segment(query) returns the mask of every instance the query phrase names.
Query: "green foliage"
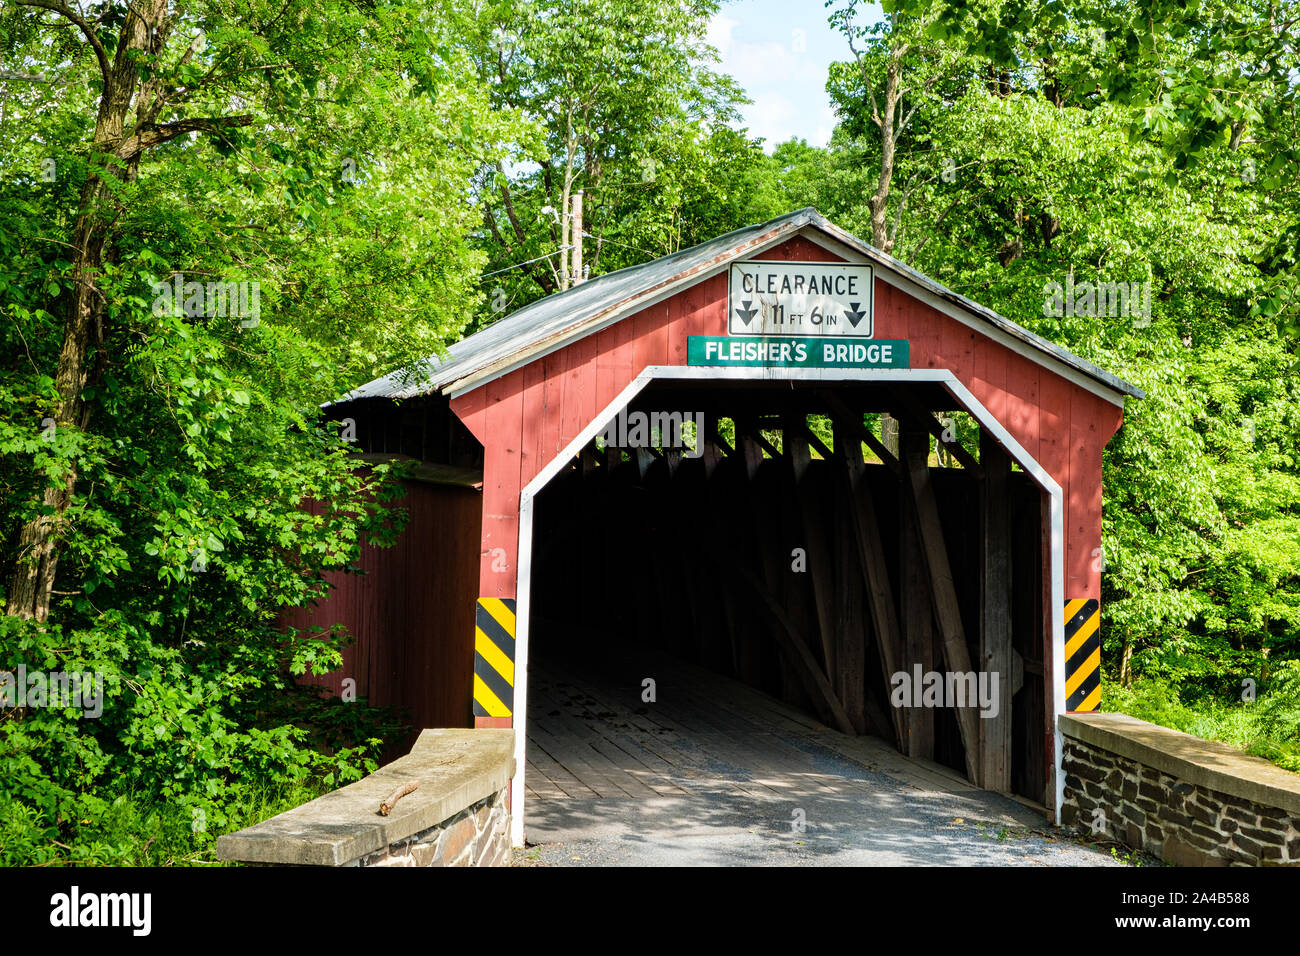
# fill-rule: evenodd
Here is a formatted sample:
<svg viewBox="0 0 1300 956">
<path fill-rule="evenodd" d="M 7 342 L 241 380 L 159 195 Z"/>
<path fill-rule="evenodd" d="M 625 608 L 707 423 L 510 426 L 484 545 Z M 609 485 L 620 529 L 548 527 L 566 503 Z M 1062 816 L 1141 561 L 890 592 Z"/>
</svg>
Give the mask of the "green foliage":
<svg viewBox="0 0 1300 956">
<path fill-rule="evenodd" d="M 295 685 L 296 677 L 337 669 L 348 634 L 285 628 L 279 616 L 326 595 L 331 581 L 355 567 L 362 542 L 390 544 L 405 523 L 393 500 L 400 486 L 385 467 L 362 470 L 319 407 L 358 383 L 441 349 L 458 335 L 475 305 L 482 261 L 467 238 L 480 213 L 465 188 L 474 170 L 519 133 L 512 113 L 492 110 L 460 37 L 472 19 L 454 4 L 251 3 L 236 16 L 204 0 L 177 0 L 158 52 L 136 57 L 138 102 L 161 110 L 144 123 L 133 107 L 125 134 L 169 133 L 107 182 L 108 198 L 90 221 L 103 223 L 106 250 L 91 279 L 99 304 L 88 360 L 84 419 L 55 426 L 59 357 L 77 278 L 72 233 L 87 212 L 83 184 L 102 154 L 91 150 L 102 80 L 91 45 L 47 10 L 7 5 L 0 15 L 0 59 L 49 82 L 4 82 L 0 119 L 0 482 L 0 582 L 7 582 L 19 559 L 19 528 L 53 509 L 47 492 L 75 474 L 70 504 L 57 518 L 58 571 L 48 620 L 0 617 L 0 670 L 99 674 L 103 695 L 93 708 L 38 706 L 0 709 L 0 855 L 6 863 L 151 863 L 211 859 L 214 839 L 262 812 L 363 775 L 398 725 L 391 714 L 360 702 L 344 704 Z M 183 282 L 258 283 L 259 313 L 185 309 L 159 293 L 177 277 Z M 96 27 L 110 49 L 123 17 Z M 219 120 L 235 105 L 248 122 Z"/>
<path fill-rule="evenodd" d="M 373 765 L 380 737 L 392 727 L 382 714 L 356 710 L 356 724 L 328 731 L 331 714 L 340 706 L 295 688 L 293 676 L 337 668 L 345 635 L 286 632 L 276 625 L 276 609 L 306 604 L 324 586 L 325 574 L 353 565 L 362 539 L 389 541 L 402 522 L 382 504 L 393 493 L 384 473 L 360 473 L 347 457 L 336 435 L 266 388 L 284 373 L 271 358 L 301 361 L 305 353 L 279 337 L 275 347 L 258 353 L 272 368 L 242 369 L 214 337 L 170 319 L 104 386 L 99 433 L 31 439 L 40 414 L 19 404 L 0 424 L 0 450 L 8 464 L 31 460 L 36 471 L 54 475 L 75 454 L 81 471 L 59 577 L 65 589 L 53 625 L 0 616 L 0 649 L 7 670 L 100 674 L 104 683 L 98 718 L 71 707 L 0 711 L 0 800 L 20 823 L 30 811 L 47 840 L 30 849 L 38 855 L 60 843 L 87 852 L 112 805 L 111 793 L 135 792 L 143 804 L 158 802 L 172 813 L 206 821 L 191 843 L 204 849 L 255 790 L 351 780 Z M 5 495 L 10 523 L 33 507 L 27 495 Z"/>
<path fill-rule="evenodd" d="M 1268 676 L 1252 685 L 1242 683 L 1249 678 L 1228 673 L 1212 684 L 1187 684 L 1180 687 L 1156 678 L 1140 679 L 1127 688 L 1110 682 L 1103 684 L 1102 709 L 1127 713 L 1156 724 L 1235 746 L 1251 754 L 1268 759 L 1289 770 L 1300 772 L 1300 660 L 1282 661 Z"/>
<path fill-rule="evenodd" d="M 42 826 L 39 812 L 19 802 L 0 803 L 0 865 L 153 866 L 192 865 L 220 865 L 215 857 L 215 839 L 219 832 L 208 828 L 206 818 L 193 806 L 181 807 L 153 798 L 121 793 L 80 820 L 75 843 L 70 845 L 59 842 L 59 828 Z M 318 797 L 329 789 L 323 783 L 309 786 L 281 786 L 260 791 L 249 788 L 238 802 L 227 806 L 222 830 L 231 831 L 252 825 Z"/>
<path fill-rule="evenodd" d="M 729 127 L 744 96 L 731 79 L 710 69 L 717 56 L 703 41 L 708 19 L 719 8 L 715 0 L 612 0 L 535 0 L 493 6 L 494 29 L 483 28 L 474 40 L 479 73 L 497 108 L 518 112 L 530 124 L 515 145 L 514 163 L 486 162 L 474 180 L 485 214 L 477 245 L 489 258 L 478 322 L 484 325 L 569 284 L 570 197 L 583 190 L 584 267 L 592 277 L 654 258 L 784 211 L 775 204 L 776 193 L 764 189 L 767 161 L 756 143 Z"/>
</svg>

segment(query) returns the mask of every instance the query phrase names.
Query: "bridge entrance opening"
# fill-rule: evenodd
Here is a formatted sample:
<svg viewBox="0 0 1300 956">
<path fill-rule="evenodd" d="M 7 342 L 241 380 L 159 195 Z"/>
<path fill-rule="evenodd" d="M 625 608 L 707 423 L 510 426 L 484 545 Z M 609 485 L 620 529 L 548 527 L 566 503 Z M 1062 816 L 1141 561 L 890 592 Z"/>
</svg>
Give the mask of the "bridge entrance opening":
<svg viewBox="0 0 1300 956">
<path fill-rule="evenodd" d="M 1050 656 L 1048 494 L 942 382 L 737 382 L 656 381 L 649 384 L 539 490 L 533 503 L 527 630 L 526 734 L 529 795 L 576 792 L 631 796 L 659 792 L 714 760 L 735 762 L 727 741 L 761 761 L 738 713 L 765 699 L 768 713 L 950 768 L 974 784 L 1051 806 Z M 706 728 L 716 752 L 696 760 L 680 748 L 654 745 L 674 720 Z"/>
</svg>

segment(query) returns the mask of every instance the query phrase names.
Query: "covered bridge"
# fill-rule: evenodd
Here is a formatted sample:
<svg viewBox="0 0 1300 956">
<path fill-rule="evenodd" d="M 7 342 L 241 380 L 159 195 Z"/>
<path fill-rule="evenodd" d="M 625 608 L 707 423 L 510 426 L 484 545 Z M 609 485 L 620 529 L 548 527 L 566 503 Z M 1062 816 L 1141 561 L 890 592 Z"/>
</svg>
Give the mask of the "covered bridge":
<svg viewBox="0 0 1300 956">
<path fill-rule="evenodd" d="M 464 339 L 416 374 L 381 377 L 332 406 L 366 457 L 416 459 L 419 480 L 409 484 L 410 525 L 395 549 L 366 553 L 366 576 L 342 578 L 332 596 L 304 618 L 348 625 L 358 638 L 334 684 L 349 676 L 372 702 L 406 706 L 415 726 L 507 727 L 515 729 L 514 842 L 524 839 L 530 663 L 598 659 L 635 644 L 695 662 L 795 705 L 844 733 L 878 735 L 906 755 L 945 762 L 981 787 L 1018 794 L 1059 816 L 1063 785 L 1058 714 L 1096 709 L 1100 698 L 1101 455 L 1137 388 L 907 267 L 805 209 L 544 298 Z M 628 672 L 629 693 L 643 694 L 643 681 Z"/>
</svg>

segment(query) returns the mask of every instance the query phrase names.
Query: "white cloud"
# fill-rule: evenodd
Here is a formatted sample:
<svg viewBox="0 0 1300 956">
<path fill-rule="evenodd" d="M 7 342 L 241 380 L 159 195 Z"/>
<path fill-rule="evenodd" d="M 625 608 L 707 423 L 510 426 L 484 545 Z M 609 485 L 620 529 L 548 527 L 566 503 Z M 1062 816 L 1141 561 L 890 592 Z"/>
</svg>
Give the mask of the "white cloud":
<svg viewBox="0 0 1300 956">
<path fill-rule="evenodd" d="M 828 143 L 835 124 L 835 115 L 828 105 L 821 105 L 815 110 L 809 110 L 808 105 L 780 92 L 765 92 L 757 95 L 751 94 L 754 102 L 742 111 L 751 136 L 764 138 L 767 152 L 780 143 L 796 137 L 806 139 L 811 145 L 823 146 Z"/>
<path fill-rule="evenodd" d="M 827 63 L 801 29 L 798 36 L 794 30 L 760 16 L 751 17 L 747 23 L 719 12 L 709 21 L 707 41 L 719 51 L 721 71 L 731 75 L 754 102 L 742 110 L 743 121 L 753 136 L 763 137 L 769 150 L 777 144 L 793 137 L 804 138 L 814 145 L 822 146 L 828 143 L 835 121 L 825 90 Z"/>
<path fill-rule="evenodd" d="M 706 33 L 706 42 L 718 50 L 724 62 L 728 57 L 732 42 L 732 31 L 740 22 L 719 12 L 712 17 L 708 25 Z"/>
</svg>

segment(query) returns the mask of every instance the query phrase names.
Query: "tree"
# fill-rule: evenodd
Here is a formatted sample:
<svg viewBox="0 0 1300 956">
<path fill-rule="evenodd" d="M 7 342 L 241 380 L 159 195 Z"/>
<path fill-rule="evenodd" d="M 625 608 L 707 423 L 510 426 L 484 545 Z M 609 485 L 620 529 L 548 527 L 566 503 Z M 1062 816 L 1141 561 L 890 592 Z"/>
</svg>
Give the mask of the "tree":
<svg viewBox="0 0 1300 956">
<path fill-rule="evenodd" d="M 579 189 L 584 195 L 584 231 L 591 241 L 584 261 L 593 276 L 676 249 L 693 232 L 682 210 L 710 184 L 762 163 L 758 148 L 726 127 L 742 97 L 732 80 L 708 69 L 716 56 L 702 41 L 708 19 L 718 6 L 713 0 L 618 0 L 609 4 L 578 0 L 537 0 L 526 4 L 502 4 L 493 15 L 502 26 L 480 34 L 476 42 L 478 68 L 495 106 L 516 111 L 533 123 L 536 135 L 520 139 L 516 161 L 486 163 L 475 181 L 485 224 L 480 246 L 491 256 L 487 274 L 499 291 L 491 295 L 494 316 L 582 280 L 571 274 L 569 250 L 582 238 L 571 233 L 570 202 Z"/>
<path fill-rule="evenodd" d="M 860 22 L 863 4 L 849 0 L 832 12 L 829 22 L 843 33 L 856 60 L 851 64 L 832 64 L 828 86 L 842 117 L 842 125 L 849 135 L 860 138 L 871 128 L 876 178 L 869 199 L 871 244 L 889 254 L 894 248 L 908 194 L 895 204 L 898 213 L 891 227 L 888 219 L 898 152 L 920 110 L 935 107 L 944 86 L 971 69 L 970 60 L 956 46 L 934 42 L 933 33 L 950 11 L 948 3 L 934 0 L 902 0 L 886 4 L 884 20 L 866 24 Z"/>
<path fill-rule="evenodd" d="M 338 428 L 322 420 L 319 407 L 362 381 L 438 350 L 458 335 L 476 306 L 482 257 L 466 239 L 481 215 L 466 186 L 475 170 L 520 136 L 516 117 L 491 109 L 461 39 L 473 26 L 456 5 L 249 2 L 232 19 L 228 6 L 203 1 L 109 3 L 92 14 L 53 1 L 5 5 L 0 25 L 5 71 L 0 77 L 0 520 L 0 579 L 9 582 L 0 628 L 3 673 L 76 672 L 102 676 L 102 712 L 90 719 L 72 708 L 6 708 L 0 721 L 0 811 L 6 860 L 119 859 L 125 851 L 109 823 L 138 805 L 143 819 L 181 815 L 185 845 L 208 845 L 227 820 L 254 807 L 261 791 L 365 772 L 390 721 L 362 704 L 338 705 L 296 686 L 295 677 L 338 667 L 344 634 L 286 631 L 276 615 L 321 596 L 330 573 L 353 567 L 362 541 L 391 542 L 402 526 L 389 471 L 359 467 Z M 208 829 L 190 833 L 190 811 L 201 814 Z"/>
<path fill-rule="evenodd" d="M 341 234 L 372 272 L 356 277 L 392 289 L 385 268 L 411 268 L 410 255 L 390 257 L 390 238 L 366 232 L 380 224 L 383 202 L 350 202 L 339 193 L 365 181 L 383 190 L 382 147 L 367 157 L 367 139 L 376 120 L 399 117 L 401 104 L 434 121 L 426 95 L 444 79 L 429 43 L 448 42 L 430 31 L 431 14 L 388 5 L 363 14 L 348 4 L 323 10 L 314 4 L 252 5 L 237 22 L 228 21 L 220 5 L 172 0 L 106 4 L 92 19 L 60 0 L 14 0 L 5 19 L 22 38 L 6 59 L 57 72 L 64 54 L 85 77 L 74 105 L 35 98 L 38 88 L 6 103 L 9 126 L 52 110 L 60 117 L 41 158 L 79 189 L 68 227 L 45 241 L 64 244 L 48 281 L 51 310 L 62 322 L 61 343 L 52 376 L 57 394 L 48 415 L 60 432 L 85 432 L 92 425 L 94 402 L 86 389 L 104 381 L 115 358 L 106 344 L 128 325 L 146 335 L 148 323 L 118 311 L 133 278 L 136 292 L 154 278 L 150 269 L 203 255 L 196 271 L 214 274 L 211 248 L 198 248 L 200 236 L 230 249 L 225 261 L 291 303 L 324 294 L 323 283 L 290 276 L 289 252 L 312 255 L 322 245 L 338 252 Z M 8 580 L 6 614 L 42 621 L 48 617 L 59 558 L 58 541 L 77 484 L 80 466 L 74 457 L 42 490 L 40 505 L 20 529 L 17 561 Z M 160 221 L 158 185 L 168 181 L 187 189 L 238 190 L 217 223 L 191 224 L 186 249 L 134 248 L 135 262 L 127 262 L 125 225 L 174 226 Z M 442 136 L 439 146 L 463 151 L 459 163 L 442 163 L 424 185 L 431 195 L 485 154 L 478 142 L 495 140 L 485 102 L 463 83 L 455 92 L 465 110 L 456 136 Z M 459 245 L 465 206 L 454 216 L 433 216 L 440 237 L 418 244 L 449 263 L 460 257 L 460 268 L 446 271 L 443 291 L 464 299 L 474 261 Z M 312 308 L 300 326 L 334 345 L 351 343 L 350 336 L 318 327 L 323 314 L 344 315 L 365 296 L 335 285 L 336 309 Z M 429 156 L 429 143 L 407 135 L 403 144 L 416 158 Z M 288 204 L 294 218 L 268 222 L 265 213 Z M 195 174 L 194 161 L 219 163 L 207 176 Z M 383 77 L 367 87 L 360 83 L 368 69 Z M 407 16 L 426 25 L 410 33 L 402 23 Z"/>
</svg>

